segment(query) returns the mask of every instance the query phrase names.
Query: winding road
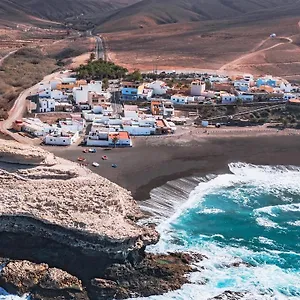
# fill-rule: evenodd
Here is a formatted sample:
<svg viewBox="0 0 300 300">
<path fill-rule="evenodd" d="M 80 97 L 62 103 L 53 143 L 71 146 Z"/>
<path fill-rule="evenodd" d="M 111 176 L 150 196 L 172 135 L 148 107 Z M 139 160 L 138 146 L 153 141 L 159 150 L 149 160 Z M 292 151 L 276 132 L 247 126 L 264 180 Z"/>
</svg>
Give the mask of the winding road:
<svg viewBox="0 0 300 300">
<path fill-rule="evenodd" d="M 14 139 L 20 142 L 23 142 L 24 138 L 21 136 L 17 134 L 12 133 L 9 129 L 12 128 L 13 123 L 17 120 L 22 118 L 24 115 L 26 111 L 27 107 L 27 97 L 36 93 L 38 88 L 39 83 L 37 83 L 37 84 L 21 92 L 18 97 L 15 101 L 13 106 L 8 113 L 8 116 L 6 120 L 0 122 L 0 131 L 5 135 L 11 136 Z M 60 79 L 69 75 L 70 74 L 66 73 L 61 74 L 61 72 L 57 72 L 46 76 L 41 82 L 45 83 L 55 79 Z M 26 139 L 26 142 L 28 142 L 28 139 Z"/>
</svg>

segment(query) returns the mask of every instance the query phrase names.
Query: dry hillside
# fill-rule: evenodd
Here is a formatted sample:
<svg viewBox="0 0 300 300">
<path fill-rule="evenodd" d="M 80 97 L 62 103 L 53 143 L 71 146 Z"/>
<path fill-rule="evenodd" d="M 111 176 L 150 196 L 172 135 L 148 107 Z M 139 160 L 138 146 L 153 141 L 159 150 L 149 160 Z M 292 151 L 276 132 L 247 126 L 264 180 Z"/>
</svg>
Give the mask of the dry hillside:
<svg viewBox="0 0 300 300">
<path fill-rule="evenodd" d="M 171 0 L 144 0 L 135 4 L 125 8 L 108 17 L 97 29 L 101 32 L 106 32 L 136 29 L 142 27 L 147 27 L 155 25 L 192 22 L 196 21 L 219 20 L 226 20 L 238 18 L 242 18 L 246 22 L 248 20 L 263 19 L 266 17 L 274 17 L 284 15 L 299 14 L 300 4 L 298 0 L 267 0 L 263 1 L 259 0 Z"/>
<path fill-rule="evenodd" d="M 1 0 L 0 7 L 0 19 L 6 19 L 19 22 L 33 20 L 30 16 L 40 17 L 39 18 L 63 22 L 70 20 L 76 21 L 81 20 L 88 20 L 92 18 L 98 18 L 98 21 L 114 12 L 126 6 L 137 2 L 139 0 L 86 0 L 84 1 L 78 0 L 6 0 Z"/>
<path fill-rule="evenodd" d="M 287 76 L 300 75 L 299 67 L 300 63 L 300 37 L 299 18 L 295 17 L 276 19 L 266 19 L 262 21 L 245 22 L 241 21 L 208 21 L 163 25 L 142 29 L 105 34 L 109 50 L 109 56 L 116 62 L 124 65 L 130 69 L 152 70 L 156 68 L 173 70 L 188 69 L 196 69 L 200 70 L 207 69 L 225 71 L 252 72 L 256 74 L 270 73 L 274 75 L 282 75 Z M 270 39 L 269 35 L 274 32 L 278 33 L 276 39 Z"/>
</svg>

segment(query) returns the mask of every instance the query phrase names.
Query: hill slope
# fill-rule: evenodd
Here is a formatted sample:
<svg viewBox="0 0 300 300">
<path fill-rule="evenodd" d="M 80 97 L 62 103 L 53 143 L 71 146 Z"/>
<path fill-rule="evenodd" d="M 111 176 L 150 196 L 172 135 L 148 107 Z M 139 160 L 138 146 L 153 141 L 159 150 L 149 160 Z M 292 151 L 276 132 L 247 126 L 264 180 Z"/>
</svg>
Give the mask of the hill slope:
<svg viewBox="0 0 300 300">
<path fill-rule="evenodd" d="M 30 16 L 33 16 L 45 19 L 62 22 L 72 20 L 89 20 L 93 18 L 100 20 L 116 11 L 129 5 L 135 3 L 140 0 L 84 0 L 86 1 L 78 0 L 6 0 L 1 0 L 0 5 L 0 20 L 5 20 L 19 22 L 27 21 L 31 20 Z"/>
<path fill-rule="evenodd" d="M 273 10 L 279 13 L 288 8 L 294 8 L 290 11 L 294 11 L 297 7 L 299 12 L 300 7 L 297 0 L 266 0 L 264 1 L 258 0 L 176 0 L 144 0 L 127 7 L 109 17 L 98 26 L 99 31 L 105 32 L 114 31 L 134 29 L 141 27 L 164 24 L 211 20 L 232 19 L 246 15 L 259 14 Z"/>
</svg>

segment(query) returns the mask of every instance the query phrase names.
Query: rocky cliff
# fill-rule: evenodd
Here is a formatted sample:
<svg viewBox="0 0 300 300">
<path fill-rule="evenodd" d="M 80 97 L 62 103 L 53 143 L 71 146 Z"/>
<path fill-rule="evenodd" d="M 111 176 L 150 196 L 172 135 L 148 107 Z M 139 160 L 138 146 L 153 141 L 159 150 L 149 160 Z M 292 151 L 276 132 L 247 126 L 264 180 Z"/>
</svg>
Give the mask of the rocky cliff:
<svg viewBox="0 0 300 300">
<path fill-rule="evenodd" d="M 0 256 L 21 260 L 25 259 L 37 263 L 45 263 L 68 272 L 78 277 L 84 282 L 89 282 L 93 277 L 102 278 L 107 268 L 115 264 L 129 264 L 133 266 L 141 262 L 145 255 L 144 251 L 146 246 L 157 242 L 159 237 L 157 232 L 152 228 L 138 226 L 135 222 L 141 215 L 139 208 L 129 192 L 113 183 L 74 163 L 55 157 L 46 151 L 34 147 L 17 144 L 13 142 L 1 141 L 0 146 L 0 237 L 1 241 Z"/>
</svg>

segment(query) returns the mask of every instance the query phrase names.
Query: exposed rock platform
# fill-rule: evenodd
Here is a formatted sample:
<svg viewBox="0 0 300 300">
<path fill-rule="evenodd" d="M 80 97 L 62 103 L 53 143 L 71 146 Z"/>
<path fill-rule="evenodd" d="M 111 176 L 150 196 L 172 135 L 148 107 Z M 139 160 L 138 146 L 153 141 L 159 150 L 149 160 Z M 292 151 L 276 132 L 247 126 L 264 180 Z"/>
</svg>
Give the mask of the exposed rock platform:
<svg viewBox="0 0 300 300">
<path fill-rule="evenodd" d="M 186 256 L 174 255 L 164 257 L 145 255 L 145 246 L 157 243 L 159 236 L 153 227 L 138 226 L 135 222 L 142 216 L 137 204 L 128 191 L 102 177 L 79 165 L 57 157 L 46 151 L 36 147 L 22 145 L 9 141 L 0 141 L 0 240 L 0 256 L 16 260 L 8 263 L 0 273 L 0 284 L 12 291 L 16 290 L 20 294 L 30 291 L 35 299 L 108 299 L 157 294 L 178 288 L 187 281 L 185 273 L 192 271 Z"/>
</svg>

